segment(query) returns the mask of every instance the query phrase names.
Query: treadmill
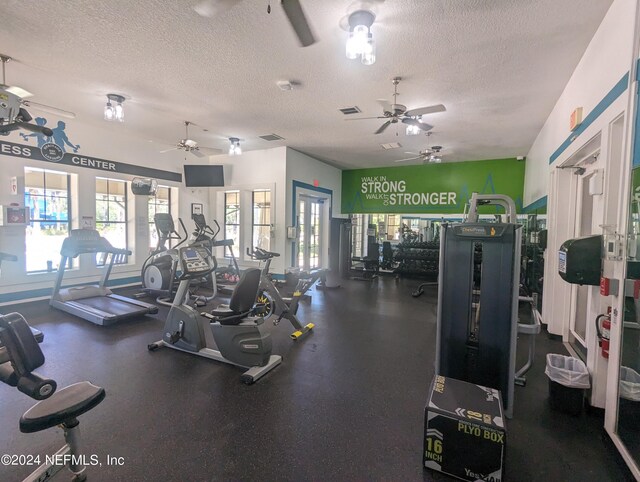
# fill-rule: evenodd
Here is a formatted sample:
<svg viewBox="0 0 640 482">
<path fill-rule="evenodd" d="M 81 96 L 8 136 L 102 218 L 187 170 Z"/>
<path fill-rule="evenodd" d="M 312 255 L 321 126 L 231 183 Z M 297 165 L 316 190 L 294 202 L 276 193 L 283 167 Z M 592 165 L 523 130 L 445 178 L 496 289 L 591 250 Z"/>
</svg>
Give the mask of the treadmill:
<svg viewBox="0 0 640 482">
<path fill-rule="evenodd" d="M 3 261 L 10 261 L 14 262 L 17 261 L 17 257 L 8 253 L 0 252 L 0 271 L 1 267 Z M 30 326 L 32 333 L 38 342 L 38 344 L 42 342 L 44 338 L 44 334 L 39 330 L 35 328 Z M 2 347 L 2 343 L 0 341 L 0 347 Z"/>
<path fill-rule="evenodd" d="M 157 313 L 158 307 L 148 303 L 115 294 L 106 286 L 115 260 L 133 254 L 129 250 L 115 248 L 95 230 L 89 229 L 76 229 L 71 231 L 69 236 L 63 242 L 61 250 L 61 259 L 54 288 L 50 302 L 51 306 L 69 313 L 99 325 L 109 325 L 122 320 Z M 62 283 L 66 267 L 70 258 L 75 258 L 84 253 L 106 253 L 106 257 L 103 274 L 98 285 L 88 285 L 62 288 Z"/>
</svg>

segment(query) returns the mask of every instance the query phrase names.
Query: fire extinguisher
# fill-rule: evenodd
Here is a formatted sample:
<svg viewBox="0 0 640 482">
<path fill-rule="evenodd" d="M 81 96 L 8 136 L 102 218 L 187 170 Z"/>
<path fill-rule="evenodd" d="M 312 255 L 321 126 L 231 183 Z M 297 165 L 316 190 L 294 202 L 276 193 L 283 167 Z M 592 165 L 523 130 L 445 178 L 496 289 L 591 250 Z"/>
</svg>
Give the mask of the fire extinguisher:
<svg viewBox="0 0 640 482">
<path fill-rule="evenodd" d="M 603 357 L 609 359 L 610 335 L 611 324 L 610 313 L 598 315 L 595 321 L 597 333 L 597 336 L 599 340 L 599 345 L 601 348 L 601 352 Z"/>
</svg>

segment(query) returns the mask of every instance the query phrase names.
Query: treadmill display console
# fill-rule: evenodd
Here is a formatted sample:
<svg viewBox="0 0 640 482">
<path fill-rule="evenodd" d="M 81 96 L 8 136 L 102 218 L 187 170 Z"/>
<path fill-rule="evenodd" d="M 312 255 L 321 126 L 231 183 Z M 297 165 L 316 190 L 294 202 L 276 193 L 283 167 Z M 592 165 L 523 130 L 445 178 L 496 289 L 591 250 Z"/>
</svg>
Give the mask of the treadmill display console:
<svg viewBox="0 0 640 482">
<path fill-rule="evenodd" d="M 183 268 L 186 274 L 196 274 L 208 271 L 210 269 L 209 254 L 205 248 L 199 248 L 186 247 L 184 248 L 180 248 L 180 253 L 182 260 Z"/>
</svg>

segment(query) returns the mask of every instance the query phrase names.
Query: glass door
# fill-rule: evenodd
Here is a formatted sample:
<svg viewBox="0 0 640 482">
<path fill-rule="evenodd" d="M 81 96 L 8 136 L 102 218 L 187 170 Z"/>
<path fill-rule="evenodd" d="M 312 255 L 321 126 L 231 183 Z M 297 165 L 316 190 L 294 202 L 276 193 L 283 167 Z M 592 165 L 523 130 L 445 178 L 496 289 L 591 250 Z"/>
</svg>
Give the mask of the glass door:
<svg viewBox="0 0 640 482">
<path fill-rule="evenodd" d="M 588 308 L 591 302 L 591 297 L 592 287 L 587 285 L 575 285 L 575 311 L 571 321 L 570 328 L 571 335 L 570 342 L 573 347 L 585 362 L 587 359 L 587 324 L 589 316 L 589 312 Z M 593 174 L 588 173 L 580 178 L 580 184 L 577 196 L 578 198 L 576 226 L 576 237 L 581 237 L 596 234 L 593 228 L 593 224 L 594 199 L 589 190 L 589 184 Z"/>
<path fill-rule="evenodd" d="M 298 220 L 297 261 L 298 267 L 304 270 L 308 270 L 320 268 L 322 264 L 323 221 L 324 217 L 323 213 L 324 203 L 323 199 L 304 196 L 300 196 L 298 200 Z"/>
</svg>

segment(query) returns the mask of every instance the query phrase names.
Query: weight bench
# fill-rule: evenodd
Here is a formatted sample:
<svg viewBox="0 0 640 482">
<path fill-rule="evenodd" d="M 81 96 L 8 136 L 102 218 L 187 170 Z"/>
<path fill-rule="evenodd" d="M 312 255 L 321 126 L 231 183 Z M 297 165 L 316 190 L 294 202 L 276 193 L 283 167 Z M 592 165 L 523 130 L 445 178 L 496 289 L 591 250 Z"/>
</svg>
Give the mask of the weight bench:
<svg viewBox="0 0 640 482">
<path fill-rule="evenodd" d="M 64 460 L 75 482 L 86 480 L 85 467 L 79 452 L 80 437 L 78 417 L 97 406 L 105 397 L 105 390 L 87 381 L 76 383 L 56 391 L 57 385 L 54 380 L 44 378 L 32 371 L 44 364 L 45 358 L 26 320 L 18 312 L 0 316 L 0 381 L 14 387 L 39 402 L 26 411 L 20 419 L 19 426 L 21 433 L 35 433 L 60 425 L 64 432 L 65 445 L 55 453 L 53 460 Z M 39 467 L 24 480 L 31 482 L 48 480 L 61 470 L 65 465 L 54 465 L 46 463 Z"/>
</svg>

